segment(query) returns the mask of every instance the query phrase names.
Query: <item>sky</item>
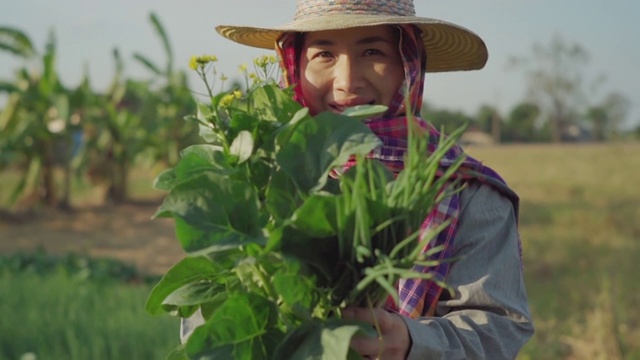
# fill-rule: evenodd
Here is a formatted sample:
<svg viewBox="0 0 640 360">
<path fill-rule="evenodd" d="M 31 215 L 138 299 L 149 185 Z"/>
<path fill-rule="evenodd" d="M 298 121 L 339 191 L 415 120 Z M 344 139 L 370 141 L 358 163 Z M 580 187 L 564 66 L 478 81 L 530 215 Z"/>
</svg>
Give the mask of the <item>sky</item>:
<svg viewBox="0 0 640 360">
<path fill-rule="evenodd" d="M 417 15 L 456 23 L 474 31 L 484 39 L 489 51 L 489 61 L 483 70 L 475 71 L 427 74 L 424 99 L 434 107 L 475 114 L 483 104 L 495 105 L 505 116 L 513 106 L 526 98 L 527 80 L 524 70 L 508 66 L 510 57 L 530 57 L 534 44 L 548 45 L 553 37 L 559 34 L 568 44 L 579 44 L 590 53 L 590 61 L 585 70 L 586 79 L 596 79 L 603 74 L 605 81 L 590 95 L 594 103 L 613 91 L 623 93 L 631 101 L 631 111 L 624 126 L 634 128 L 640 125 L 640 0 L 414 0 Z M 165 56 L 160 41 L 149 21 L 149 13 L 156 13 L 168 34 L 173 49 L 176 65 L 187 70 L 189 58 L 193 55 L 212 54 L 218 57 L 217 70 L 230 78 L 240 78 L 238 66 L 258 56 L 272 53 L 267 50 L 245 47 L 223 38 L 215 32 L 215 25 L 277 26 L 293 19 L 294 0 L 111 0 L 107 1 L 85 0 L 0 0 L 0 26 L 14 27 L 28 34 L 38 51 L 42 51 L 49 31 L 54 31 L 57 39 L 58 57 L 57 69 L 64 84 L 70 88 L 78 85 L 86 68 L 94 88 L 99 91 L 105 88 L 114 74 L 113 49 L 117 47 L 125 61 L 125 73 L 130 77 L 143 79 L 152 77 L 150 73 L 133 59 L 133 54 L 137 52 L 154 59 L 158 64 L 165 65 Z M 23 65 L 20 60 L 7 53 L 0 53 L 0 80 L 11 80 L 16 69 Z M 190 86 L 197 92 L 204 89 L 199 79 L 191 71 Z"/>
</svg>

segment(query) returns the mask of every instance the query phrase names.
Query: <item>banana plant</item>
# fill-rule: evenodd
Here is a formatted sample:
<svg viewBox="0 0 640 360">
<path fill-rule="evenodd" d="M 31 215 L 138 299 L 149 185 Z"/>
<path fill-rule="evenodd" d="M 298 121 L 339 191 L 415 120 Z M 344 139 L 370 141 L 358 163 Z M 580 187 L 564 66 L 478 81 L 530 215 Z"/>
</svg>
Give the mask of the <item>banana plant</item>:
<svg viewBox="0 0 640 360">
<path fill-rule="evenodd" d="M 189 88 L 186 73 L 182 70 L 176 70 L 174 63 L 174 55 L 168 35 L 158 16 L 154 13 L 150 13 L 149 20 L 162 44 L 166 59 L 164 66 L 160 65 L 147 56 L 136 52 L 133 57 L 152 73 L 155 79 L 162 81 L 155 90 L 153 98 L 145 100 L 148 102 L 153 101 L 153 111 L 145 114 L 142 120 L 145 128 L 149 130 L 154 145 L 153 152 L 155 159 L 169 166 L 175 165 L 179 157 L 179 151 L 186 146 L 198 141 L 197 128 L 192 122 L 187 122 L 182 119 L 195 111 L 195 103 Z"/>
<path fill-rule="evenodd" d="M 50 32 L 42 55 L 38 54 L 28 36 L 18 29 L 3 27 L 0 31 L 0 49 L 25 60 L 25 66 L 18 70 L 13 83 L 3 82 L 0 86 L 0 90 L 9 93 L 7 104 L 0 114 L 0 167 L 7 167 L 11 162 L 21 174 L 20 180 L 9 198 L 10 206 L 21 198 L 29 198 L 28 205 L 43 203 L 49 206 L 68 205 L 68 195 L 58 196 L 54 173 L 54 167 L 61 165 L 66 168 L 70 160 L 69 148 L 68 144 L 72 129 L 68 125 L 70 112 L 68 90 L 64 88 L 55 69 L 56 59 L 56 41 L 54 31 Z"/>
<path fill-rule="evenodd" d="M 104 94 L 95 94 L 89 102 L 91 106 L 87 107 L 85 131 L 85 146 L 77 166 L 83 169 L 93 185 L 102 186 L 105 190 L 105 201 L 112 203 L 122 203 L 130 200 L 128 193 L 129 174 L 132 168 L 141 157 L 145 156 L 150 147 L 149 132 L 142 125 L 142 120 L 146 105 L 146 99 L 154 95 L 145 84 L 140 84 L 124 77 L 124 63 L 117 48 L 112 51 L 115 67 L 114 75 L 110 85 Z"/>
</svg>

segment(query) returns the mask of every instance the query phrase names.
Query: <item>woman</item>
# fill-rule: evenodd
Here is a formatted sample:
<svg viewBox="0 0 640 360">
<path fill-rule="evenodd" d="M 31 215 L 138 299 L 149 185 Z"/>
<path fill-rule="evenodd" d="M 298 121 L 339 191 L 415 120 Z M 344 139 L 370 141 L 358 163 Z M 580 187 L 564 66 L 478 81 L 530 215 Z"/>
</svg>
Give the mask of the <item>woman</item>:
<svg viewBox="0 0 640 360">
<path fill-rule="evenodd" d="M 295 98 L 313 114 L 325 111 L 341 112 L 348 107 L 365 104 L 380 104 L 388 106 L 388 111 L 379 118 L 367 120 L 367 124 L 381 139 L 384 145 L 369 155 L 382 161 L 395 171 L 400 171 L 406 146 L 407 104 L 414 120 L 427 129 L 435 145 L 439 134 L 419 117 L 425 72 L 481 69 L 487 60 L 485 44 L 475 33 L 454 24 L 415 16 L 413 1 L 351 0 L 298 0 L 294 21 L 275 29 L 234 26 L 218 26 L 217 31 L 223 36 L 244 45 L 274 49 L 280 54 L 284 86 L 295 85 Z M 349 308 L 344 311 L 344 317 L 377 324 L 382 335 L 378 338 L 355 337 L 350 345 L 367 359 L 381 355 L 383 359 L 513 359 L 533 332 L 523 280 L 517 224 L 517 197 L 492 170 L 469 158 L 456 176 L 463 178 L 466 188 L 444 201 L 425 220 L 425 229 L 434 228 L 446 221 L 451 221 L 430 246 L 444 245 L 445 250 L 438 255 L 442 258 L 457 257 L 457 261 L 419 270 L 432 272 L 454 289 L 454 293 L 445 292 L 434 282 L 419 280 L 403 281 L 399 284 L 400 304 L 389 301 L 384 309 Z M 182 326 L 185 337 L 199 322 L 195 319 L 187 319 Z M 449 152 L 443 166 L 463 153 L 457 148 Z"/>
</svg>

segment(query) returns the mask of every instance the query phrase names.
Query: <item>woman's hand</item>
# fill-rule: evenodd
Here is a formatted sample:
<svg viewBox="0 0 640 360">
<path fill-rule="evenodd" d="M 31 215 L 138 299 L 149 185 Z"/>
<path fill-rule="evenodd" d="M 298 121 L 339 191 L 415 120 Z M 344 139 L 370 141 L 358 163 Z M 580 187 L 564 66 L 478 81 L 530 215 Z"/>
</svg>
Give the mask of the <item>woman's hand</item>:
<svg viewBox="0 0 640 360">
<path fill-rule="evenodd" d="M 404 321 L 399 314 L 389 312 L 381 308 L 370 309 L 368 308 L 352 307 L 343 310 L 342 315 L 344 319 L 357 320 L 368 323 L 375 327 L 378 327 L 379 337 L 353 336 L 351 343 L 351 347 L 366 359 L 397 360 L 402 360 L 406 359 L 411 343 L 408 329 Z"/>
</svg>

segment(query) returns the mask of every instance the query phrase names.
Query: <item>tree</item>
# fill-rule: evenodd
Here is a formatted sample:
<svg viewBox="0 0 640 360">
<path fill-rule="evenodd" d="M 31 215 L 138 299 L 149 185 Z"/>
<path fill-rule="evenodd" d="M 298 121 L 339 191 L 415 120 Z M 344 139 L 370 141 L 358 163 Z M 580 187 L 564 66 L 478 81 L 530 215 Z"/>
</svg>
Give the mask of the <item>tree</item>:
<svg viewBox="0 0 640 360">
<path fill-rule="evenodd" d="M 480 130 L 488 134 L 490 134 L 495 144 L 499 144 L 503 137 L 502 135 L 503 131 L 502 126 L 503 120 L 498 111 L 494 106 L 488 105 L 484 105 L 480 107 L 480 108 L 476 117 L 476 124 Z"/>
<path fill-rule="evenodd" d="M 584 74 L 589 61 L 589 53 L 580 44 L 570 44 L 556 34 L 548 45 L 534 44 L 531 59 L 514 57 L 510 62 L 513 67 L 525 68 L 525 73 L 528 80 L 528 94 L 532 101 L 539 106 L 543 118 L 548 122 L 552 141 L 561 142 L 564 129 L 569 125 L 576 125 L 579 121 L 579 114 L 584 111 L 587 96 L 586 85 Z M 597 77 L 594 84 L 598 85 L 604 78 Z"/>
<path fill-rule="evenodd" d="M 445 133 L 450 133 L 462 126 L 474 122 L 474 119 L 460 111 L 453 112 L 448 110 L 435 109 L 424 102 L 423 106 L 421 116 L 432 124 L 437 130 L 444 130 Z"/>
<path fill-rule="evenodd" d="M 537 131 L 536 124 L 540 114 L 540 109 L 536 104 L 524 102 L 515 106 L 511 111 L 505 125 L 504 137 L 506 141 L 515 142 L 531 142 L 536 140 Z"/>
<path fill-rule="evenodd" d="M 619 134 L 621 124 L 628 114 L 631 103 L 624 95 L 615 92 L 609 94 L 601 103 L 590 107 L 587 112 L 586 116 L 590 123 L 594 140 L 599 141 L 604 141 L 616 136 Z"/>
</svg>

